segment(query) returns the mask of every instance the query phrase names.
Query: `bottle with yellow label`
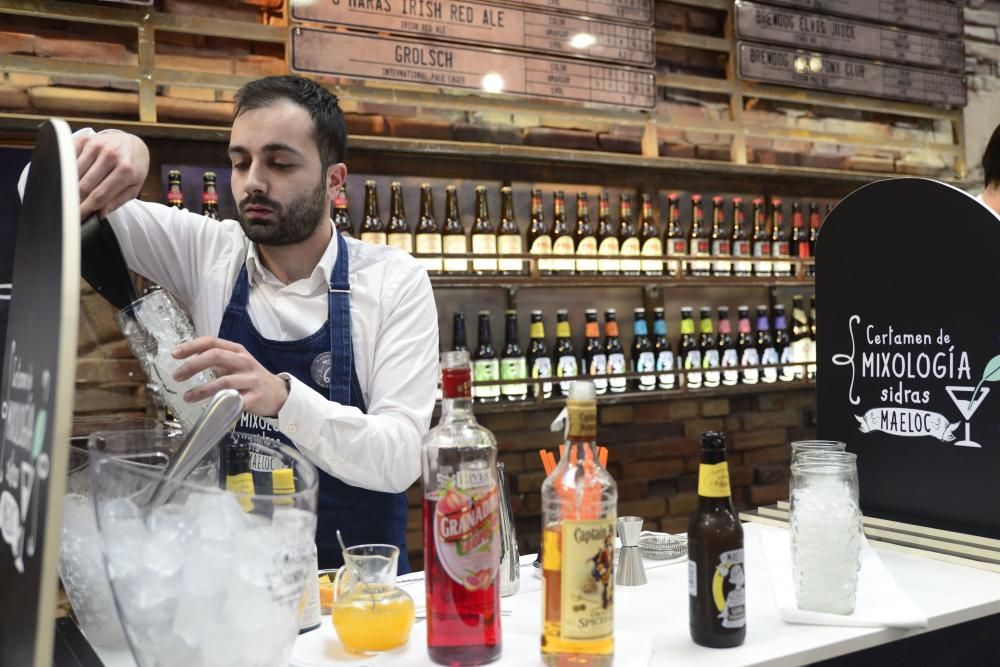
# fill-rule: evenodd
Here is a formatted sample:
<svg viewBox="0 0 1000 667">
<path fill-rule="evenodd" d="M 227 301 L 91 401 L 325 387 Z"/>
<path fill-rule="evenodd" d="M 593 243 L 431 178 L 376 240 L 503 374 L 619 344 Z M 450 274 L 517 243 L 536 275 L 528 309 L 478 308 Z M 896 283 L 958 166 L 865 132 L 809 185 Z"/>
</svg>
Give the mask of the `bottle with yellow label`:
<svg viewBox="0 0 1000 667">
<path fill-rule="evenodd" d="M 387 231 L 387 245 L 411 254 L 413 250 L 413 234 L 406 217 L 401 183 L 394 181 L 391 185 L 390 214 Z"/>
<path fill-rule="evenodd" d="M 699 508 L 689 519 L 688 536 L 689 615 L 690 634 L 694 642 L 704 646 L 720 648 L 737 646 L 743 643 L 746 633 L 745 576 L 743 530 L 732 505 L 724 434 L 706 431 L 702 436 L 698 488 Z"/>
<path fill-rule="evenodd" d="M 308 577 L 306 588 L 300 602 L 299 619 L 299 634 L 314 630 L 320 626 L 322 614 L 320 600 L 318 569 L 318 551 L 314 542 L 308 544 L 309 556 L 312 562 L 312 570 L 317 575 Z M 279 468 L 271 471 L 271 477 L 274 512 L 279 512 L 294 508 L 294 501 L 290 498 L 295 492 L 295 482 L 294 473 L 291 468 Z"/>
<path fill-rule="evenodd" d="M 614 646 L 614 547 L 616 533 L 617 487 L 609 472 L 601 466 L 597 452 L 596 437 L 597 412 L 595 387 L 591 381 L 581 380 L 573 384 L 567 403 L 567 437 L 563 456 L 557 467 L 542 485 L 543 572 L 542 583 L 542 657 L 546 665 L 578 664 L 610 666 L 613 660 Z"/>
<path fill-rule="evenodd" d="M 253 498 L 255 491 L 253 476 L 250 467 L 250 454 L 248 446 L 243 442 L 235 440 L 226 447 L 226 465 L 225 490 L 235 494 L 240 505 L 245 512 L 251 512 L 254 508 Z"/>
</svg>

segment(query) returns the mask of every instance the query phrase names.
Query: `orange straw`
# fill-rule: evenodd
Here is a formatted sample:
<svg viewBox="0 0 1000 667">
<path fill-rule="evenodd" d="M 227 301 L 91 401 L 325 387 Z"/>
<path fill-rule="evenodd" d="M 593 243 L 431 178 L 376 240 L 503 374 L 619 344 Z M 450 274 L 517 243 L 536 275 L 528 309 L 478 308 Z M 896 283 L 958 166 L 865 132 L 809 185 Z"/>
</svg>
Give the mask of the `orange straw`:
<svg viewBox="0 0 1000 667">
<path fill-rule="evenodd" d="M 602 446 L 598 448 L 598 454 L 599 460 L 601 467 L 606 468 L 607 464 L 608 456 L 608 449 Z"/>
</svg>

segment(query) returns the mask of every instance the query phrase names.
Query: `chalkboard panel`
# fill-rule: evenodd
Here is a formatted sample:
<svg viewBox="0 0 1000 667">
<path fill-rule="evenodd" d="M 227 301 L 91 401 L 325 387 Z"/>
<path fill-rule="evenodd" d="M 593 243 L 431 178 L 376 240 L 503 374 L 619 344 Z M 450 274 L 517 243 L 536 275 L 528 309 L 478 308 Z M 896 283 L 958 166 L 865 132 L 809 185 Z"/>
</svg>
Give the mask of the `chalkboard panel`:
<svg viewBox="0 0 1000 667">
<path fill-rule="evenodd" d="M 864 514 L 996 538 L 1000 536 L 1000 317 L 995 301 L 1000 220 L 971 196 L 950 186 L 926 179 L 905 178 L 879 182 L 862 188 L 840 202 L 823 223 L 818 239 L 816 288 L 818 316 L 817 430 L 819 437 L 845 441 L 858 458 L 861 503 Z"/>
<path fill-rule="evenodd" d="M 71 432 L 80 286 L 80 224 L 76 156 L 68 125 L 55 119 L 44 124 L 39 131 L 17 229 L 12 281 L 17 285 L 11 300 L 0 395 L 0 536 L 0 666 L 51 667 L 53 638 L 61 515 Z"/>
</svg>

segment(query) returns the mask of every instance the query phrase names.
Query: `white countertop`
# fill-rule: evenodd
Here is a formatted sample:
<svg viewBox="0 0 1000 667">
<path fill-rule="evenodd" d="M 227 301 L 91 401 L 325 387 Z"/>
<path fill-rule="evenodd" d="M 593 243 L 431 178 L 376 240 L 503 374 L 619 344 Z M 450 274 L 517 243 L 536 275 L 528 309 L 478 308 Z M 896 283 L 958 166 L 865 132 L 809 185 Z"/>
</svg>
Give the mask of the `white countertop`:
<svg viewBox="0 0 1000 667">
<path fill-rule="evenodd" d="M 636 588 L 615 587 L 616 664 L 634 667 L 641 656 L 644 661 L 652 642 L 651 665 L 704 667 L 708 659 L 714 667 L 753 665 L 783 666 L 804 664 L 835 657 L 1000 612 L 1000 574 L 884 549 L 877 551 L 886 568 L 930 620 L 926 630 L 793 625 L 780 620 L 761 552 L 759 533 L 762 526 L 745 523 L 747 571 L 747 636 L 744 645 L 729 649 L 708 649 L 692 643 L 688 629 L 687 573 L 686 560 L 648 571 L 648 584 Z M 298 638 L 292 664 L 307 667 L 326 664 L 432 666 L 425 649 L 425 623 L 417 622 L 407 647 L 366 660 L 343 652 L 327 616 L 321 628 Z M 522 568 L 522 591 L 534 589 L 502 600 L 502 609 L 511 613 L 503 617 L 504 653 L 498 665 L 540 665 L 538 646 L 540 631 L 540 595 L 530 565 Z M 135 665 L 130 656 L 121 652 L 98 651 L 108 667 L 123 667 Z M 421 580 L 404 584 L 419 607 L 423 605 L 424 592 Z"/>
</svg>

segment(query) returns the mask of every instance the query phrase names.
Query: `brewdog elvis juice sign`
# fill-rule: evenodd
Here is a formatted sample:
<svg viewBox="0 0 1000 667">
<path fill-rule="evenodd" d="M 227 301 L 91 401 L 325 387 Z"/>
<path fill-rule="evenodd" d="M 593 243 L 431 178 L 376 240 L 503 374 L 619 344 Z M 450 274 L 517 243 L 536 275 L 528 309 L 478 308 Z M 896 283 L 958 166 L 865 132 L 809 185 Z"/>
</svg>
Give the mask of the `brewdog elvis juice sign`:
<svg viewBox="0 0 1000 667">
<path fill-rule="evenodd" d="M 1000 220 L 972 197 L 950 186 L 925 179 L 904 178 L 884 181 L 861 188 L 838 204 L 822 226 L 817 247 L 817 429 L 818 437 L 846 441 L 849 451 L 857 453 L 862 510 L 868 515 L 1000 538 L 1000 386 L 1000 311 L 993 302 L 1000 279 L 995 268 L 1000 244 Z"/>
</svg>

